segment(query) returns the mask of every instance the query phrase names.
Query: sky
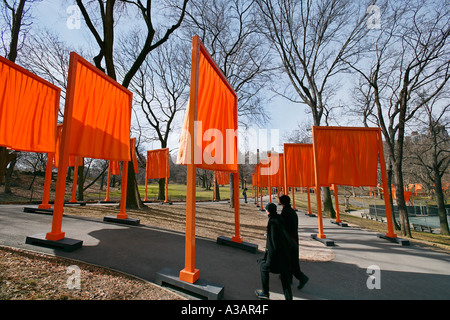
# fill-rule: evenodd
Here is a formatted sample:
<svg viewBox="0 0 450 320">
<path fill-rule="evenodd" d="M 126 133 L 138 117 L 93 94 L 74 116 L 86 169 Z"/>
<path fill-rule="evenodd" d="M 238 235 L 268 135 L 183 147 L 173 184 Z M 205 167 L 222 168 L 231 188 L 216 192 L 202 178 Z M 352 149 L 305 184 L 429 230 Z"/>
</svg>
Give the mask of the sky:
<svg viewBox="0 0 450 320">
<path fill-rule="evenodd" d="M 34 18 L 33 29 L 42 28 L 46 28 L 55 31 L 60 36 L 62 40 L 70 44 L 80 44 L 84 46 L 88 43 L 93 50 L 98 50 L 95 42 L 90 32 L 82 19 L 78 25 L 77 20 L 76 6 L 73 8 L 75 1 L 68 0 L 64 1 L 56 0 L 44 0 L 33 7 L 32 14 Z M 264 129 L 271 130 L 279 130 L 279 134 L 280 141 L 278 146 L 273 146 L 275 151 L 282 152 L 280 145 L 283 143 L 282 138 L 297 127 L 299 123 L 308 121 L 311 116 L 305 113 L 306 107 L 303 105 L 293 103 L 283 98 L 275 98 L 267 107 L 267 113 L 270 119 L 269 123 L 265 124 Z M 173 132 L 171 138 L 169 148 L 174 149 L 178 146 L 179 132 Z M 149 149 L 159 148 L 159 143 L 154 143 L 148 146 Z M 185 115 L 181 115 L 181 121 L 184 116 Z"/>
</svg>

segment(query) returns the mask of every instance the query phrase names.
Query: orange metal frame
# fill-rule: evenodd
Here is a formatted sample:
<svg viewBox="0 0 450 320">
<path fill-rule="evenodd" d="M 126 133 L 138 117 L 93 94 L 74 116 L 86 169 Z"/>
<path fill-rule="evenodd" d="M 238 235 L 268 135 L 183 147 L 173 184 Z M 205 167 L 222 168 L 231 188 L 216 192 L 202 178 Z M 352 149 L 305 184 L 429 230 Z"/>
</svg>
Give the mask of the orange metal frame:
<svg viewBox="0 0 450 320">
<path fill-rule="evenodd" d="M 234 112 L 235 126 L 237 129 L 237 96 L 235 92 L 200 40 L 198 36 L 194 36 L 192 40 L 191 86 L 190 91 L 190 102 L 188 118 L 189 122 L 189 132 L 192 143 L 190 143 L 190 158 L 187 165 L 187 183 L 186 206 L 186 228 L 185 251 L 185 268 L 180 271 L 179 279 L 186 282 L 195 283 L 199 278 L 199 270 L 195 268 L 195 223 L 196 201 L 196 165 L 194 164 L 195 148 L 195 138 L 194 124 L 198 107 L 199 73 L 199 68 L 200 54 L 203 54 L 207 60 L 219 76 L 235 97 L 235 105 Z M 239 217 L 239 180 L 238 171 L 234 175 L 234 184 L 235 216 L 235 236 L 231 239 L 236 242 L 242 242 L 242 237 L 240 236 Z M 235 136 L 235 142 L 237 146 L 237 136 Z"/>
<path fill-rule="evenodd" d="M 152 152 L 157 151 L 166 150 L 167 154 L 167 159 L 169 159 L 169 148 L 165 148 L 163 149 L 159 149 L 151 150 L 147 151 L 147 168 L 145 182 L 145 194 L 144 201 L 147 201 L 148 199 L 147 191 L 148 185 L 148 181 L 147 176 L 149 165 L 149 158 L 148 154 Z M 165 176 L 163 177 L 158 177 L 161 178 L 165 178 L 165 198 L 164 203 L 168 203 L 168 179 L 170 167 L 169 169 L 169 163 L 167 163 Z"/>
<path fill-rule="evenodd" d="M 35 80 L 40 82 L 46 86 L 56 91 L 57 92 L 54 107 L 55 108 L 54 115 L 55 116 L 54 121 L 55 126 L 54 131 L 55 131 L 54 138 L 54 144 L 56 149 L 56 138 L 57 132 L 56 132 L 58 113 L 59 109 L 60 97 L 61 89 L 53 84 L 34 74 L 26 69 L 7 59 L 1 56 L 0 57 L 0 63 L 7 65 L 7 66 L 16 70 Z M 27 150 L 21 150 L 28 152 L 40 152 L 39 150 L 35 150 L 31 148 Z M 4 146 L 17 150 L 14 146 L 6 145 Z"/>
<path fill-rule="evenodd" d="M 64 238 L 65 234 L 62 230 L 62 223 L 65 189 L 67 169 L 69 162 L 69 157 L 68 150 L 70 139 L 68 132 L 70 133 L 73 119 L 74 95 L 75 85 L 77 70 L 76 70 L 78 63 L 80 63 L 86 66 L 92 71 L 96 73 L 107 81 L 125 91 L 129 96 L 129 105 L 132 106 L 132 93 L 101 71 L 88 62 L 76 53 L 71 52 L 66 96 L 64 117 L 62 134 L 60 148 L 60 161 L 58 171 L 56 186 L 55 198 L 52 225 L 51 231 L 46 234 L 46 239 L 56 241 Z M 126 202 L 126 183 L 122 185 L 122 193 L 121 212 L 118 216 L 123 217 L 122 207 Z M 128 173 L 128 165 L 123 165 L 123 181 L 125 181 Z"/>
<path fill-rule="evenodd" d="M 308 214 L 312 213 L 311 209 L 310 194 L 310 187 L 313 187 L 301 182 L 299 186 L 295 186 L 289 185 L 288 180 L 289 175 L 293 173 L 288 172 L 286 156 L 287 154 L 287 149 L 291 146 L 299 146 L 307 148 L 312 148 L 312 144 L 301 144 L 285 143 L 284 146 L 284 155 L 283 159 L 284 165 L 284 191 L 286 195 L 289 195 L 289 188 L 290 186 L 294 189 L 292 191 L 293 205 L 293 209 L 297 209 L 295 207 L 295 188 L 298 187 L 306 187 L 307 191 L 308 207 Z"/>
<path fill-rule="evenodd" d="M 376 131 L 378 139 L 378 157 L 380 164 L 383 187 L 386 191 L 388 187 L 387 182 L 386 167 L 385 163 L 381 132 L 380 128 L 352 127 L 325 127 L 313 126 L 312 128 L 314 161 L 315 173 L 317 206 L 318 220 L 318 232 L 317 237 L 324 240 L 326 236 L 323 232 L 322 210 L 321 199 L 321 192 L 319 184 L 318 186 L 320 172 L 317 169 L 317 165 L 320 159 L 318 159 L 317 148 L 315 144 L 318 130 L 341 130 L 364 131 Z M 388 230 L 386 236 L 393 238 L 398 237 L 394 232 L 392 216 L 392 211 L 388 197 L 384 197 Z M 337 193 L 337 186 L 334 192 Z"/>
</svg>

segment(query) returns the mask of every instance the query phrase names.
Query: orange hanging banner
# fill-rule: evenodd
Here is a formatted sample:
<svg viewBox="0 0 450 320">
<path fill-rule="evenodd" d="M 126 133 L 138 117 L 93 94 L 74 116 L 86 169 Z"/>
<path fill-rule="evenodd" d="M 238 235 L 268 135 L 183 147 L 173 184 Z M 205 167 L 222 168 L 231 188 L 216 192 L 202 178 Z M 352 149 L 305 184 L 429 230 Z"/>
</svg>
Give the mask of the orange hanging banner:
<svg viewBox="0 0 450 320">
<path fill-rule="evenodd" d="M 147 151 L 147 162 L 146 179 L 159 179 L 171 176 L 170 175 L 169 164 L 169 151 L 168 147 L 163 149 L 159 149 L 151 150 Z"/>
<path fill-rule="evenodd" d="M 170 175 L 169 162 L 169 148 L 164 148 L 160 149 L 151 150 L 147 151 L 146 173 L 145 186 L 145 196 L 144 201 L 148 201 L 147 195 L 147 191 L 148 179 L 159 179 L 166 178 L 165 187 L 165 203 L 169 202 L 168 201 L 168 179 Z"/>
<path fill-rule="evenodd" d="M 217 185 L 226 185 L 230 183 L 230 174 L 227 172 L 217 171 L 215 172 Z"/>
<path fill-rule="evenodd" d="M 57 116 L 59 105 L 61 89 L 37 76 L 27 70 L 8 60 L 0 56 L 0 146 L 5 146 L 17 150 L 30 152 L 49 153 L 55 153 Z"/>
<path fill-rule="evenodd" d="M 71 84 L 71 105 L 72 105 L 70 126 L 65 127 L 68 137 L 67 153 L 84 157 L 109 160 L 130 161 L 130 130 L 132 93 L 82 58 L 75 53 L 71 53 L 71 66 L 74 73 L 74 80 Z"/>
<path fill-rule="evenodd" d="M 344 185 L 357 187 L 364 186 L 377 186 L 378 148 L 378 128 L 363 128 L 366 130 L 359 130 L 362 128 L 340 127 L 319 127 L 315 126 L 312 131 L 316 133 L 314 137 L 314 146 L 317 158 L 321 160 L 317 163 L 317 169 L 319 178 L 318 182 L 320 186 L 328 186 L 332 184 Z"/>
<path fill-rule="evenodd" d="M 180 271 L 180 280 L 193 283 L 199 279 L 199 270 L 195 268 L 195 212 L 196 190 L 196 167 L 208 170 L 234 172 L 234 178 L 238 187 L 237 134 L 238 123 L 237 114 L 237 95 L 198 37 L 194 35 L 192 45 L 191 82 L 189 103 L 186 111 L 180 141 L 177 163 L 187 165 L 186 223 L 185 258 L 185 268 Z M 243 241 L 239 234 L 239 197 L 235 196 L 235 234 L 233 241 Z M 237 191 L 235 187 L 235 195 L 239 195 Z"/>
<path fill-rule="evenodd" d="M 237 131 L 238 127 L 237 114 L 237 95 L 201 43 L 199 49 L 194 58 L 198 60 L 198 71 L 197 95 L 192 97 L 187 109 L 181 136 L 177 163 L 182 164 L 194 163 L 197 168 L 216 171 L 230 171 L 234 172 L 238 171 L 237 150 Z M 193 135 L 189 131 L 190 120 L 188 116 L 191 112 L 195 113 Z M 194 157 L 190 153 L 189 148 L 192 141 L 194 142 Z"/>
<path fill-rule="evenodd" d="M 383 189 L 387 190 L 387 182 L 385 161 L 380 128 L 354 127 L 326 127 L 312 126 L 313 142 L 313 148 L 315 175 L 315 180 L 319 229 L 318 238 L 327 238 L 323 232 L 321 197 L 320 186 L 336 185 L 361 186 L 377 186 L 378 160 L 380 164 L 383 185 Z M 388 230 L 387 237 L 396 238 L 393 228 L 392 211 L 388 197 L 384 197 Z"/>
<path fill-rule="evenodd" d="M 132 98 L 132 93 L 74 52 L 70 53 L 70 58 L 68 80 L 65 104 L 64 118 L 59 151 L 59 162 L 52 227 L 51 232 L 47 233 L 46 239 L 54 241 L 64 239 L 65 233 L 61 231 L 67 168 L 69 164 L 69 156 L 74 156 L 123 161 L 131 161 L 130 142 L 130 129 Z M 123 177 L 127 172 L 125 164 Z M 123 190 L 127 187 L 122 185 Z"/>
<path fill-rule="evenodd" d="M 314 173 L 313 144 L 284 144 L 284 169 L 286 174 L 285 181 L 286 188 L 291 187 L 310 187 L 315 186 Z"/>
</svg>

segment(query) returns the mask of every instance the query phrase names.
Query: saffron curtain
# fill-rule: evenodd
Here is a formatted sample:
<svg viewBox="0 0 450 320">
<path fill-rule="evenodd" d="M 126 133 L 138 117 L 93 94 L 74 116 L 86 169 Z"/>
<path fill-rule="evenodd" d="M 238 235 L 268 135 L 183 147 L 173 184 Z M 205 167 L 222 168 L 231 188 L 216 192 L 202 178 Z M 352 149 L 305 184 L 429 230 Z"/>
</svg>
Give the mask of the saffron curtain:
<svg viewBox="0 0 450 320">
<path fill-rule="evenodd" d="M 71 71 L 75 73 L 75 77 L 70 79 L 71 101 L 71 123 L 67 128 L 70 141 L 68 148 L 68 154 L 91 158 L 124 161 L 130 161 L 130 127 L 131 115 L 132 93 L 72 51 L 71 56 Z"/>
<path fill-rule="evenodd" d="M 311 187 L 315 186 L 314 166 L 313 149 L 313 144 L 284 144 L 284 150 L 285 160 L 286 168 L 285 166 L 287 187 Z"/>
<path fill-rule="evenodd" d="M 237 157 L 237 114 L 237 96 L 221 72 L 207 52 L 200 50 L 199 54 L 198 91 L 198 98 L 196 102 L 195 119 L 196 124 L 195 129 L 195 149 L 194 162 L 198 168 L 217 171 L 224 171 L 235 172 L 238 170 Z M 181 164 L 188 164 L 192 158 L 190 154 L 189 118 L 190 109 L 194 104 L 189 103 L 185 116 L 182 134 L 180 140 L 180 146 L 177 163 Z"/>
<path fill-rule="evenodd" d="M 230 183 L 230 174 L 229 172 L 217 171 L 215 172 L 216 180 L 218 185 L 226 185 Z"/>
<path fill-rule="evenodd" d="M 147 151 L 147 166 L 146 175 L 147 179 L 158 179 L 168 177 L 170 176 L 169 163 L 169 149 L 165 148 L 161 149 L 151 150 Z"/>
<path fill-rule="evenodd" d="M 328 127 L 321 127 L 313 126 L 313 146 L 316 158 L 316 167 L 319 186 L 328 186 L 332 184 L 352 186 L 377 186 L 377 172 L 379 155 L 378 147 L 380 134 L 378 128 Z"/>
<path fill-rule="evenodd" d="M 59 88 L 6 59 L 0 56 L 0 145 L 8 147 L 12 149 L 29 152 L 50 153 L 55 153 L 56 137 L 57 114 L 59 108 L 60 92 Z"/>
</svg>

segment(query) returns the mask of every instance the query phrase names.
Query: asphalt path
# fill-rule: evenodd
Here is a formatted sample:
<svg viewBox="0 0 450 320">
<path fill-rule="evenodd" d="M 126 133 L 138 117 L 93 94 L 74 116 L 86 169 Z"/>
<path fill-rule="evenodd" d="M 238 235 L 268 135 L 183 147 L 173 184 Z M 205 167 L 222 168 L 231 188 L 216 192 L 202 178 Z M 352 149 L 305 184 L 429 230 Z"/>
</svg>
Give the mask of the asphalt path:
<svg viewBox="0 0 450 320">
<path fill-rule="evenodd" d="M 324 219 L 324 231 L 328 238 L 335 241 L 335 245 L 332 249 L 335 255 L 333 260 L 326 262 L 301 261 L 300 265 L 303 271 L 310 279 L 307 285 L 301 290 L 296 289 L 296 279 L 292 287 L 294 300 L 447 300 L 450 296 L 450 255 L 414 245 L 404 246 L 377 237 L 375 233 L 362 230 L 358 228 L 337 226 Z M 47 215 L 23 212 L 23 205 L 1 205 L 0 210 L 0 245 L 46 253 L 107 267 L 131 274 L 151 282 L 155 282 L 157 272 L 165 268 L 181 271 L 184 267 L 184 257 L 185 239 L 184 234 L 143 225 L 139 226 L 127 226 L 104 222 L 100 219 L 64 216 L 62 228 L 68 238 L 83 240 L 83 248 L 70 252 L 40 246 L 25 244 L 26 236 L 50 232 L 52 216 Z M 261 287 L 258 261 L 262 256 L 262 252 L 252 253 L 224 245 L 218 245 L 216 241 L 197 237 L 195 267 L 200 270 L 200 278 L 212 283 L 224 286 L 224 300 L 255 300 L 254 290 Z M 299 213 L 299 234 L 311 234 L 317 232 L 317 219 Z M 281 285 L 278 275 L 272 274 L 270 280 L 271 299 L 283 300 Z"/>
</svg>

